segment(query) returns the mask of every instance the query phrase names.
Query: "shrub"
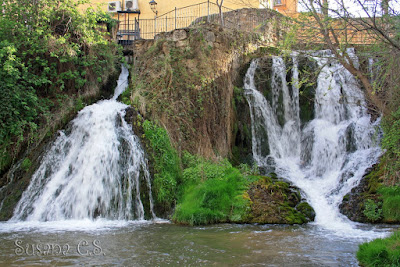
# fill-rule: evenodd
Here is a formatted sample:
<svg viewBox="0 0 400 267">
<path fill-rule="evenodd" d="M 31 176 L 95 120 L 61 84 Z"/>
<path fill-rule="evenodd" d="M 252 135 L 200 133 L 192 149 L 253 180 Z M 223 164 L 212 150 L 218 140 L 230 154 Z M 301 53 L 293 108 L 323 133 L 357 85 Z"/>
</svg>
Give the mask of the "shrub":
<svg viewBox="0 0 400 267">
<path fill-rule="evenodd" d="M 363 213 L 367 218 L 369 221 L 374 222 L 379 220 L 382 216 L 382 209 L 379 208 L 378 204 L 377 204 L 371 199 L 367 199 L 364 204 L 364 208 Z"/>
</svg>

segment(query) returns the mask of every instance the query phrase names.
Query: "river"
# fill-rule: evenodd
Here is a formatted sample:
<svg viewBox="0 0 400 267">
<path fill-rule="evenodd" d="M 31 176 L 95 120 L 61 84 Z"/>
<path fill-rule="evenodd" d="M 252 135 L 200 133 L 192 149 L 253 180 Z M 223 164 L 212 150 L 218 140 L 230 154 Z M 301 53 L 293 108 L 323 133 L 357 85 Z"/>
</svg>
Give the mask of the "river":
<svg viewBox="0 0 400 267">
<path fill-rule="evenodd" d="M 46 265 L 72 266 L 81 265 L 109 266 L 113 265 L 126 266 L 310 266 L 357 266 L 356 253 L 359 244 L 370 239 L 351 236 L 344 237 L 336 235 L 313 224 L 301 226 L 275 225 L 253 225 L 227 224 L 193 227 L 176 225 L 165 221 L 148 222 L 144 221 L 88 221 L 81 221 L 0 223 L 0 262 L 2 266 L 23 266 Z M 374 227 L 375 237 L 380 233 L 384 235 L 388 228 L 382 227 L 378 228 Z M 363 225 L 364 230 L 372 230 L 373 226 Z"/>
</svg>

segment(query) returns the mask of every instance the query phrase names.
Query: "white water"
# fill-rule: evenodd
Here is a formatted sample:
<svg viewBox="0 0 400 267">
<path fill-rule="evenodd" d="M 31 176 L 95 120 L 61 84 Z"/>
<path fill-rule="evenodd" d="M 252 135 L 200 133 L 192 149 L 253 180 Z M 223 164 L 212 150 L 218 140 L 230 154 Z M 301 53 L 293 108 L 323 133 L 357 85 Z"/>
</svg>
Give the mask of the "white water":
<svg viewBox="0 0 400 267">
<path fill-rule="evenodd" d="M 76 222 L 80 220 L 84 225 L 89 220 L 97 219 L 118 220 L 144 220 L 144 209 L 141 199 L 140 185 L 142 180 L 146 187 L 150 205 L 150 217 L 154 217 L 152 203 L 150 177 L 144 152 L 130 125 L 124 120 L 125 110 L 128 106 L 116 101 L 117 97 L 127 88 L 129 71 L 123 66 L 113 98 L 109 100 L 104 100 L 92 105 L 85 107 L 69 125 L 66 130 L 60 131 L 58 137 L 43 158 L 40 166 L 31 178 L 31 182 L 15 209 L 11 221 L 15 222 L 26 221 L 63 221 L 68 226 L 67 220 Z"/>
<path fill-rule="evenodd" d="M 302 127 L 300 123 L 299 105 L 298 70 L 297 56 L 293 55 L 292 83 L 291 94 L 288 89 L 291 85 L 286 82 L 286 67 L 282 58 L 277 57 L 273 58 L 272 75 L 272 103 L 266 100 L 262 94 L 256 88 L 254 81 L 254 76 L 259 60 L 254 60 L 249 68 L 245 78 L 245 94 L 250 106 L 252 124 L 253 148 L 253 157 L 260 167 L 274 168 L 277 175 L 289 180 L 302 190 L 307 200 L 316 212 L 315 224 L 336 234 L 372 237 L 373 233 L 360 231 L 355 224 L 340 213 L 338 207 L 344 197 L 353 187 L 357 185 L 364 174 L 366 169 L 375 163 L 381 153 L 379 146 L 377 134 L 378 122 L 372 123 L 367 111 L 363 94 L 355 78 L 341 65 L 329 57 L 329 52 L 325 51 L 325 58 L 315 56 L 314 58 L 322 69 L 318 77 L 315 99 L 315 118 Z M 279 93 L 283 93 L 284 122 L 283 128 L 278 122 L 277 109 Z M 269 154 L 265 153 L 264 142 L 268 142 Z M 264 137 L 266 132 L 268 140 Z"/>
</svg>

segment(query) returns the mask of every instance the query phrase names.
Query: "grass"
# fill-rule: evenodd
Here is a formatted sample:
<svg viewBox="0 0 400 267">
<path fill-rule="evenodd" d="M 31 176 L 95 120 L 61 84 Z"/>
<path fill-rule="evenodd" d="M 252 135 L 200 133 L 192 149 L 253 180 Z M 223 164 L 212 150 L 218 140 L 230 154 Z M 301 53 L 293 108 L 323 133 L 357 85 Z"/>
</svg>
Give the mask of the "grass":
<svg viewBox="0 0 400 267">
<path fill-rule="evenodd" d="M 383 267 L 400 266 L 400 231 L 397 231 L 387 238 L 381 239 L 377 239 L 367 243 L 361 244 L 357 253 L 357 258 L 361 266 L 370 267 Z"/>
<path fill-rule="evenodd" d="M 381 194 L 383 202 L 382 207 L 382 211 L 384 219 L 384 221 L 390 223 L 399 222 L 400 220 L 400 187 L 398 186 L 394 186 L 388 187 L 384 186 L 378 189 L 378 193 Z"/>
<path fill-rule="evenodd" d="M 224 160 L 217 163 L 198 159 L 192 161 L 191 166 L 185 169 L 183 175 L 185 183 L 184 193 L 177 206 L 173 218 L 176 223 L 194 225 L 228 222 L 240 222 L 247 211 L 249 205 L 248 201 L 245 197 L 245 193 L 247 181 L 238 169 L 234 168 L 228 161 Z"/>
<path fill-rule="evenodd" d="M 176 151 L 172 146 L 167 132 L 165 129 L 150 121 L 146 120 L 143 123 L 144 137 L 149 141 L 151 148 L 150 152 L 154 161 L 154 169 L 155 171 L 153 183 L 153 187 L 155 191 L 156 202 L 165 206 L 172 206 L 177 197 L 178 191 L 178 187 L 181 177 L 180 160 Z"/>
</svg>

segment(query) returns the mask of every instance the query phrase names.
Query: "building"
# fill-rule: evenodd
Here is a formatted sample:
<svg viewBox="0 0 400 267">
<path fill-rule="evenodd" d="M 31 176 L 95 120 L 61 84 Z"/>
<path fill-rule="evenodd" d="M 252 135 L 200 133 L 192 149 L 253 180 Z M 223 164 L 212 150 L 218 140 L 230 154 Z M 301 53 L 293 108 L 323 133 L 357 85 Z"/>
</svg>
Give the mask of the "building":
<svg viewBox="0 0 400 267">
<path fill-rule="evenodd" d="M 186 27 L 190 25 L 200 17 L 205 17 L 214 16 L 220 12 L 215 0 L 192 0 L 188 1 L 180 0 L 121 0 L 117 1 L 103 0 L 92 0 L 90 6 L 95 7 L 99 6 L 121 22 L 119 24 L 118 36 L 120 40 L 129 40 L 142 38 L 145 39 L 152 39 L 157 33 L 170 31 L 174 29 Z M 232 10 L 244 8 L 270 8 L 286 15 L 290 15 L 297 12 L 297 0 L 223 0 L 223 12 L 228 12 Z"/>
<path fill-rule="evenodd" d="M 115 3 L 116 7 L 120 7 L 122 12 L 124 10 L 129 6 L 136 7 L 140 12 L 142 19 L 152 19 L 155 15 L 149 3 L 153 2 L 157 3 L 156 8 L 158 15 L 164 14 L 176 8 L 181 8 L 206 2 L 208 0 L 191 0 L 187 1 L 181 0 L 156 0 L 152 1 L 148 0 L 132 0 L 134 1 L 126 0 L 115 1 L 105 0 L 92 0 L 90 5 L 94 7 L 100 5 L 106 12 L 108 9 L 109 3 Z M 224 0 L 223 6 L 230 9 L 236 9 L 249 7 L 256 8 L 269 8 L 274 9 L 282 13 L 292 13 L 297 12 L 297 0 Z M 209 1 L 214 4 L 215 0 Z"/>
</svg>

